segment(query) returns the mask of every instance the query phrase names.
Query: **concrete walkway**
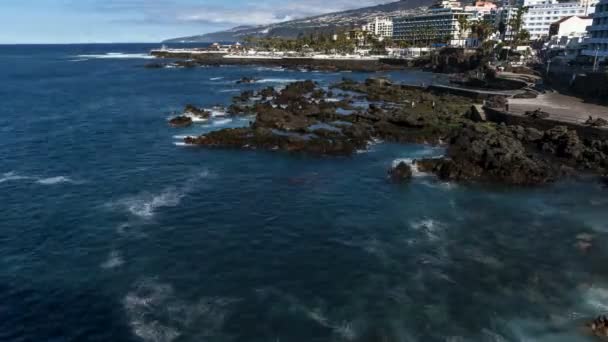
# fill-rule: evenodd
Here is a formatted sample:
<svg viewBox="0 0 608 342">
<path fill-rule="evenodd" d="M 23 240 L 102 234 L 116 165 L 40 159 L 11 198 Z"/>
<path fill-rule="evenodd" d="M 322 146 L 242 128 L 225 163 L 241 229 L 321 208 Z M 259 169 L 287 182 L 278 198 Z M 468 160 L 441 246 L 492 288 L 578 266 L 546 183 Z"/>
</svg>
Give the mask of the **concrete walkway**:
<svg viewBox="0 0 608 342">
<path fill-rule="evenodd" d="M 595 118 L 603 118 L 608 120 L 608 107 L 583 102 L 580 98 L 573 97 L 557 93 L 540 94 L 537 98 L 531 99 L 518 99 L 512 98 L 508 99 L 509 107 L 509 113 L 517 115 L 524 115 L 526 111 L 532 111 L 539 109 L 550 114 L 550 119 L 569 123 L 582 124 L 591 116 Z"/>
</svg>

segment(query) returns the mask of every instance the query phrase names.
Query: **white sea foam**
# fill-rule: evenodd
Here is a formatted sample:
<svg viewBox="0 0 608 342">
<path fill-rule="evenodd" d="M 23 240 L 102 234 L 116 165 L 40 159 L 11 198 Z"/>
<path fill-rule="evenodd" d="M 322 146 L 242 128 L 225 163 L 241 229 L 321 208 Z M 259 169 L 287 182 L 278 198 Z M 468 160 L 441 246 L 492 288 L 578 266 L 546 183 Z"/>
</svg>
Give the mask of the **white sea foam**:
<svg viewBox="0 0 608 342">
<path fill-rule="evenodd" d="M 90 59 L 84 58 L 80 58 L 78 59 L 74 59 L 68 60 L 71 62 L 80 62 L 87 61 Z"/>
<path fill-rule="evenodd" d="M 186 180 L 181 187 L 170 186 L 157 193 L 146 192 L 117 201 L 109 204 L 110 208 L 120 208 L 139 218 L 148 219 L 152 218 L 158 209 L 170 207 L 174 207 L 180 204 L 181 200 L 195 188 L 199 183 L 198 181 L 203 178 L 208 178 L 211 174 L 205 170 Z"/>
<path fill-rule="evenodd" d="M 205 109 L 211 112 L 211 116 L 214 117 L 219 117 L 226 116 L 227 114 L 225 110 L 226 109 L 218 108 L 211 108 L 209 109 Z"/>
<path fill-rule="evenodd" d="M 78 58 L 97 59 L 154 59 L 155 57 L 147 54 L 141 53 L 129 53 L 113 52 L 103 54 L 86 54 L 74 56 Z"/>
<path fill-rule="evenodd" d="M 224 79 L 224 77 L 213 77 L 208 80 L 214 81 L 219 80 L 220 80 Z"/>
<path fill-rule="evenodd" d="M 44 178 L 29 176 L 20 175 L 15 172 L 10 172 L 2 174 L 0 178 L 0 183 L 12 181 L 25 180 L 29 180 L 41 185 L 54 185 L 63 183 L 80 184 L 84 182 L 80 181 L 76 181 L 66 176 L 56 176 L 52 177 Z"/>
<path fill-rule="evenodd" d="M 175 139 L 182 140 L 190 137 L 194 137 L 191 135 L 174 135 L 173 138 Z"/>
<path fill-rule="evenodd" d="M 410 226 L 415 230 L 423 233 L 427 239 L 432 241 L 440 239 L 444 232 L 445 228 L 444 224 L 438 221 L 433 219 L 426 218 L 421 220 L 412 222 L 411 221 Z"/>
<path fill-rule="evenodd" d="M 108 256 L 107 260 L 106 260 L 101 264 L 101 268 L 106 269 L 113 269 L 121 266 L 124 264 L 124 260 L 122 257 L 121 253 L 117 251 L 111 251 Z"/>
<path fill-rule="evenodd" d="M 11 181 L 24 180 L 31 179 L 31 177 L 25 176 L 20 175 L 15 172 L 12 171 L 7 173 L 2 174 L 2 176 L 0 179 L 0 183 L 8 182 Z"/>
<path fill-rule="evenodd" d="M 208 118 L 204 118 L 196 115 L 190 112 L 187 112 L 183 114 L 183 115 L 190 118 L 193 122 L 206 122 L 210 120 Z"/>
<path fill-rule="evenodd" d="M 409 158 L 397 158 L 399 159 L 395 159 L 392 163 L 392 167 L 394 168 L 395 167 L 402 162 L 410 166 L 410 167 L 412 171 L 412 176 L 417 177 L 428 176 L 429 174 L 425 172 L 420 171 L 417 165 L 413 159 Z"/>
<path fill-rule="evenodd" d="M 598 312 L 608 312 L 608 289 L 606 288 L 596 286 L 592 286 L 584 292 L 584 301 L 587 306 L 592 309 Z"/>
<path fill-rule="evenodd" d="M 212 125 L 217 126 L 225 125 L 231 123 L 233 120 L 229 118 L 225 118 L 227 119 L 220 119 L 212 121 Z"/>
<path fill-rule="evenodd" d="M 151 218 L 157 209 L 165 207 L 173 207 L 177 206 L 185 195 L 186 194 L 174 187 L 171 187 L 158 194 L 146 194 L 124 200 L 123 204 L 131 214 L 143 218 Z"/>
<path fill-rule="evenodd" d="M 123 305 L 130 325 L 134 334 L 147 342 L 170 342 L 180 337 L 183 330 L 194 332 L 198 335 L 211 339 L 219 333 L 231 306 L 239 300 L 229 298 L 217 297 L 204 297 L 194 302 L 182 300 L 177 295 L 171 285 L 161 283 L 154 279 L 145 279 L 137 284 L 123 299 Z"/>
<path fill-rule="evenodd" d="M 56 177 L 42 178 L 37 180 L 36 183 L 44 185 L 54 185 L 64 183 L 70 183 L 74 184 L 78 183 L 68 177 L 62 176 L 58 176 Z"/>
<path fill-rule="evenodd" d="M 256 82 L 257 83 L 291 83 L 299 81 L 298 79 L 293 79 L 275 78 L 265 78 L 267 79 L 262 79 Z"/>
<path fill-rule="evenodd" d="M 220 93 L 226 93 L 237 92 L 241 92 L 241 90 L 239 89 L 222 89 L 224 90 L 219 90 Z"/>
</svg>

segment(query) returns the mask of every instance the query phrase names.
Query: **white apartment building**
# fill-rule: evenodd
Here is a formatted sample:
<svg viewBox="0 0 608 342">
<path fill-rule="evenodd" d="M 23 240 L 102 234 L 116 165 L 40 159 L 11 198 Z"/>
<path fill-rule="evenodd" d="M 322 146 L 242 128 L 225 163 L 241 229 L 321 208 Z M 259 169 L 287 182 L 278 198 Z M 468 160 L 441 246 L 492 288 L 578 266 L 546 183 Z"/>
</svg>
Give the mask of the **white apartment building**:
<svg viewBox="0 0 608 342">
<path fill-rule="evenodd" d="M 524 24 L 523 28 L 529 31 L 532 40 L 549 37 L 550 25 L 569 16 L 586 16 L 592 13 L 595 9 L 595 2 L 584 1 L 560 3 L 555 0 L 548 0 L 543 2 L 536 0 L 526 0 L 537 4 L 529 6 L 529 10 L 524 16 Z"/>
<path fill-rule="evenodd" d="M 501 9 L 501 13 L 497 18 L 497 22 L 501 20 L 507 25 L 506 40 L 510 40 L 512 35 L 508 26 L 509 20 L 515 16 L 521 5 L 528 7 L 528 12 L 523 15 L 523 28 L 529 32 L 531 40 L 537 40 L 543 38 L 549 38 L 550 25 L 564 18 L 572 16 L 587 16 L 595 11 L 595 5 L 598 0 L 582 0 L 575 2 L 563 2 L 561 3 L 556 0 L 524 0 L 520 6 L 505 6 Z"/>
<path fill-rule="evenodd" d="M 362 30 L 373 33 L 376 36 L 382 38 L 389 38 L 393 36 L 393 20 L 389 18 L 376 17 L 374 20 L 368 23 L 362 27 Z"/>
<path fill-rule="evenodd" d="M 588 16 L 569 16 L 571 17 L 566 17 L 550 25 L 550 40 L 545 44 L 545 48 L 550 51 L 562 51 L 564 56 L 569 57 L 576 57 L 581 50 L 583 41 L 587 33 L 586 28 L 592 24 L 592 19 Z"/>
<path fill-rule="evenodd" d="M 397 41 L 405 41 L 411 43 L 431 43 L 441 41 L 453 46 L 464 46 L 470 34 L 470 30 L 466 30 L 461 37 L 458 20 L 459 17 L 464 17 L 470 20 L 474 17 L 474 13 L 466 12 L 461 8 L 435 8 L 426 13 L 419 15 L 401 17 L 394 19 L 393 35 L 393 39 Z"/>
<path fill-rule="evenodd" d="M 589 56 L 597 56 L 603 59 L 608 59 L 608 0 L 601 0 L 596 6 L 594 15 L 592 15 L 593 21 L 591 26 L 587 27 L 589 37 L 585 42 L 587 47 L 582 53 Z"/>
</svg>

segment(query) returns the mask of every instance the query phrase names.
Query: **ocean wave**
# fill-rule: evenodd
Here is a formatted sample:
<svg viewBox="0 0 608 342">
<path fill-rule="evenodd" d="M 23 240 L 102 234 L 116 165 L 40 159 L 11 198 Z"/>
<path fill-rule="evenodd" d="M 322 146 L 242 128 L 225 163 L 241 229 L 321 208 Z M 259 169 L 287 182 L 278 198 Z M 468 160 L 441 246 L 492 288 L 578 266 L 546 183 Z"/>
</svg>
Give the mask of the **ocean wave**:
<svg viewBox="0 0 608 342">
<path fill-rule="evenodd" d="M 231 123 L 233 120 L 231 118 L 228 118 L 224 119 L 219 119 L 211 121 L 212 125 L 217 126 L 225 125 Z"/>
<path fill-rule="evenodd" d="M 444 233 L 445 229 L 445 225 L 441 222 L 434 219 L 427 218 L 420 220 L 411 222 L 410 225 L 414 230 L 423 233 L 425 237 L 429 240 L 434 241 L 441 239 Z"/>
<path fill-rule="evenodd" d="M 254 69 L 257 71 L 267 71 L 282 72 L 286 70 L 285 68 L 281 67 L 258 67 Z"/>
<path fill-rule="evenodd" d="M 87 61 L 90 59 L 86 58 L 81 58 L 77 59 L 71 59 L 68 61 L 73 62 L 80 62 Z"/>
<path fill-rule="evenodd" d="M 410 167 L 412 171 L 412 176 L 415 177 L 422 177 L 430 175 L 428 174 L 430 173 L 423 172 L 421 171 L 414 160 L 410 158 L 399 158 L 394 160 L 393 159 L 392 165 L 393 169 L 395 167 L 402 162 L 410 166 Z"/>
<path fill-rule="evenodd" d="M 107 260 L 106 260 L 99 266 L 104 269 L 113 269 L 121 266 L 124 264 L 124 260 L 122 257 L 121 253 L 117 251 L 111 251 L 108 256 Z"/>
<path fill-rule="evenodd" d="M 209 78 L 209 80 L 213 81 L 220 80 L 224 79 L 224 77 L 211 77 L 213 78 Z"/>
<path fill-rule="evenodd" d="M 69 177 L 62 176 L 58 176 L 56 177 L 42 178 L 37 180 L 36 183 L 44 185 L 52 185 L 64 183 L 69 183 L 76 184 L 80 183 L 69 178 Z"/>
<path fill-rule="evenodd" d="M 291 83 L 296 82 L 301 80 L 296 79 L 292 79 L 276 78 L 265 78 L 267 79 L 262 79 L 255 82 L 258 83 Z"/>
<path fill-rule="evenodd" d="M 77 55 L 73 57 L 84 59 L 82 58 L 92 59 L 154 59 L 155 57 L 147 54 L 141 53 L 129 53 L 113 52 L 102 54 L 89 54 Z"/>
<path fill-rule="evenodd" d="M 209 172 L 205 170 L 186 180 L 182 186 L 178 187 L 174 186 L 170 186 L 157 193 L 146 192 L 133 196 L 125 198 L 116 202 L 110 203 L 109 207 L 114 208 L 118 207 L 139 218 L 145 219 L 149 219 L 153 217 L 158 209 L 178 206 L 183 198 L 193 191 L 199 180 L 210 176 Z"/>
<path fill-rule="evenodd" d="M 11 181 L 24 180 L 31 179 L 31 177 L 19 175 L 16 172 L 12 171 L 10 172 L 4 173 L 0 179 L 0 183 L 8 182 Z"/>
<path fill-rule="evenodd" d="M 158 194 L 146 194 L 133 198 L 125 200 L 123 204 L 131 214 L 143 218 L 148 218 L 152 217 L 157 209 L 165 207 L 173 207 L 178 206 L 185 194 L 185 193 L 173 187 L 164 190 L 164 191 Z"/>
<path fill-rule="evenodd" d="M 240 92 L 241 92 L 241 89 L 222 89 L 224 90 L 220 90 L 217 92 L 223 93 Z"/>
<path fill-rule="evenodd" d="M 183 331 L 188 331 L 196 335 L 205 337 L 205 339 L 212 338 L 220 333 L 226 317 L 231 310 L 231 306 L 239 301 L 235 299 L 222 297 L 204 297 L 194 302 L 180 299 L 171 285 L 162 283 L 155 279 L 145 279 L 136 284 L 133 288 L 123 299 L 123 306 L 133 334 L 147 342 L 171 342 L 180 337 Z"/>
<path fill-rule="evenodd" d="M 77 184 L 81 184 L 85 182 L 80 181 L 76 181 L 66 176 L 57 176 L 45 178 L 31 176 L 27 176 L 21 175 L 13 171 L 6 173 L 4 173 L 0 179 L 0 183 L 22 180 L 29 180 L 41 185 L 54 185 L 64 183 Z"/>
</svg>

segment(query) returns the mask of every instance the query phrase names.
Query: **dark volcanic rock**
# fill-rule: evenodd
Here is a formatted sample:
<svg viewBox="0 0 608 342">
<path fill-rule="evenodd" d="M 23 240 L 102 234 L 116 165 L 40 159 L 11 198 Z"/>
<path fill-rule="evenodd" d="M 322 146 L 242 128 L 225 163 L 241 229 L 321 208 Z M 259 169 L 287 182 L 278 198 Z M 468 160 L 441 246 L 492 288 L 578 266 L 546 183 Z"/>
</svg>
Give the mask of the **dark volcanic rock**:
<svg viewBox="0 0 608 342">
<path fill-rule="evenodd" d="M 211 112 L 198 108 L 193 105 L 189 104 L 185 106 L 184 112 L 185 114 L 189 114 L 200 118 L 206 119 L 210 117 L 211 116 Z"/>
<path fill-rule="evenodd" d="M 441 179 L 468 181 L 487 181 L 518 185 L 530 185 L 546 183 L 554 180 L 559 174 L 558 170 L 545 159 L 539 156 L 532 154 L 526 149 L 521 141 L 516 138 L 508 128 L 503 126 L 489 127 L 477 124 L 464 126 L 452 139 L 448 151 L 448 158 L 422 160 L 419 163 L 422 170 L 435 172 Z"/>
<path fill-rule="evenodd" d="M 403 162 L 400 162 L 388 172 L 392 180 L 396 182 L 401 182 L 410 180 L 412 176 L 412 171 L 411 166 L 406 163 L 402 161 Z"/>
<path fill-rule="evenodd" d="M 240 84 L 249 84 L 257 82 L 257 79 L 254 78 L 244 77 L 242 78 L 235 83 Z"/>
<path fill-rule="evenodd" d="M 193 122 L 191 118 L 187 116 L 178 116 L 169 120 L 169 124 L 174 127 L 186 127 L 191 126 Z"/>
</svg>

